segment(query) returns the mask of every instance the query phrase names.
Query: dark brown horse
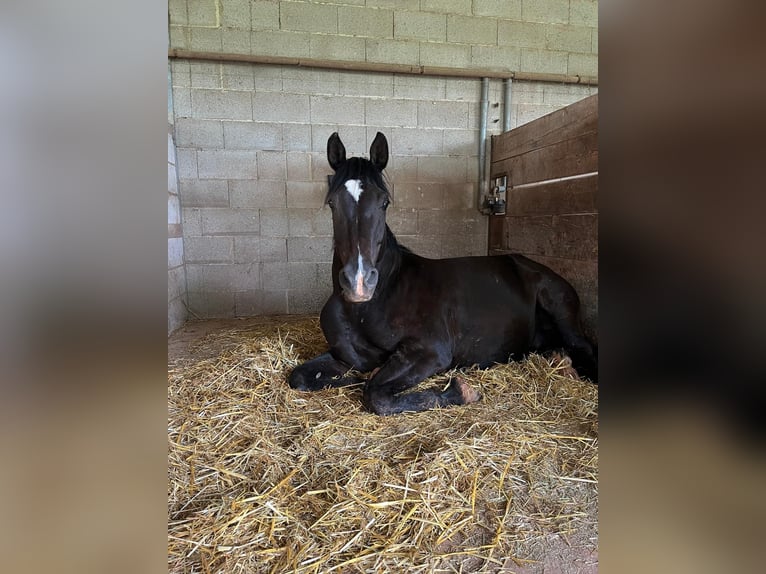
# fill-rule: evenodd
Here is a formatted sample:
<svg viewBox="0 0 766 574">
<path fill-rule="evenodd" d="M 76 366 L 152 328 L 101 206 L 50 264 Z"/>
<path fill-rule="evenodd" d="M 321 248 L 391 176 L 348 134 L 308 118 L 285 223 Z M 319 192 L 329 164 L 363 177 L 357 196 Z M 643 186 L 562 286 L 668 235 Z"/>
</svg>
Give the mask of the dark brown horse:
<svg viewBox="0 0 766 574">
<path fill-rule="evenodd" d="M 530 352 L 543 352 L 562 349 L 569 355 L 577 372 L 595 382 L 597 373 L 596 349 L 585 337 L 580 326 L 579 298 L 570 284 L 548 268 L 520 255 L 469 257 L 436 260 L 420 257 L 399 244 L 384 220 L 391 197 L 382 176 L 389 155 L 386 137 L 378 132 L 370 148 L 370 159 L 346 158 L 346 150 L 336 132 L 327 141 L 328 162 L 335 172 L 325 201 L 331 207 L 334 231 L 333 292 L 321 313 L 321 324 L 330 351 L 298 366 L 289 377 L 289 386 L 302 391 L 360 383 L 361 379 L 347 375 L 351 369 L 374 373 L 364 384 L 363 401 L 369 410 L 382 415 L 469 403 L 480 399 L 479 394 L 456 376 L 444 390 L 433 389 L 402 393 L 431 375 L 455 367 L 477 365 L 485 367 L 523 357 Z"/>
</svg>

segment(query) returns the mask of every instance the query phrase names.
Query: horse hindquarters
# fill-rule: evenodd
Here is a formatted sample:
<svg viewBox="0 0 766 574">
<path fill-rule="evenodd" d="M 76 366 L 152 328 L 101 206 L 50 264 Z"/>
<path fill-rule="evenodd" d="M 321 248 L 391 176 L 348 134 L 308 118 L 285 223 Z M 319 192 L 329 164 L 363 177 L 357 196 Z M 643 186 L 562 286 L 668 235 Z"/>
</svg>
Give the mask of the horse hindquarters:
<svg viewBox="0 0 766 574">
<path fill-rule="evenodd" d="M 578 373 L 596 383 L 597 379 L 597 349 L 587 338 L 582 329 L 580 319 L 580 303 L 579 298 L 573 287 L 564 279 L 547 268 L 543 268 L 537 297 L 535 347 L 542 351 L 563 348 L 572 360 L 572 365 Z"/>
</svg>

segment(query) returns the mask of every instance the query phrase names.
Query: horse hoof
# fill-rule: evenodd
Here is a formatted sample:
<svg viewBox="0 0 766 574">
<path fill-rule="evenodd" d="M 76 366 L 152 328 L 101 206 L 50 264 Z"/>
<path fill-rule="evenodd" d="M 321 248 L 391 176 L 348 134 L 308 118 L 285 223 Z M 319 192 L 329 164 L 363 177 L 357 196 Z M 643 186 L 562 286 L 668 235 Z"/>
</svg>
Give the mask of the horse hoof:
<svg viewBox="0 0 766 574">
<path fill-rule="evenodd" d="M 469 404 L 477 402 L 482 398 L 480 393 L 459 377 L 455 377 L 452 381 L 455 388 L 459 393 L 462 400 L 462 404 Z"/>
</svg>

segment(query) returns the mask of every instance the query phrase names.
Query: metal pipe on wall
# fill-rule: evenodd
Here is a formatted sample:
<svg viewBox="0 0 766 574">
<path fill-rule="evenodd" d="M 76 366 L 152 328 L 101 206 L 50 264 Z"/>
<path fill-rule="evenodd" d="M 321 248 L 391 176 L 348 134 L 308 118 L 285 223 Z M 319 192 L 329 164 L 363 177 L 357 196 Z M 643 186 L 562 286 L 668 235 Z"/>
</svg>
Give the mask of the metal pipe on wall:
<svg viewBox="0 0 766 574">
<path fill-rule="evenodd" d="M 503 119 L 503 131 L 505 132 L 511 130 L 511 112 L 512 90 L 512 78 L 508 78 L 504 80 L 504 106 L 503 110 L 504 114 Z"/>
<path fill-rule="evenodd" d="M 481 212 L 483 201 L 483 194 L 486 187 L 486 144 L 488 119 L 489 91 L 489 78 L 485 77 L 481 81 L 481 98 L 480 121 L 479 146 L 479 180 L 478 203 L 478 208 Z"/>
</svg>

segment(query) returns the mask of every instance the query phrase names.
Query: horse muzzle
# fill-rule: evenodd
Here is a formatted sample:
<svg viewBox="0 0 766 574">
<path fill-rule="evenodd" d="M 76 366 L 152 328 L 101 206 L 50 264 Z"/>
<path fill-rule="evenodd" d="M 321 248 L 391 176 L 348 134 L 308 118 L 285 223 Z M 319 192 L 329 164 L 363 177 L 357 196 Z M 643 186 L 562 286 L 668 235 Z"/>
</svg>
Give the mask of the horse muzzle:
<svg viewBox="0 0 766 574">
<path fill-rule="evenodd" d="M 373 297 L 378 280 L 378 271 L 373 267 L 366 268 L 361 265 L 351 270 L 347 265 L 340 273 L 339 280 L 342 293 L 345 300 L 352 303 L 358 303 L 367 302 Z"/>
</svg>

